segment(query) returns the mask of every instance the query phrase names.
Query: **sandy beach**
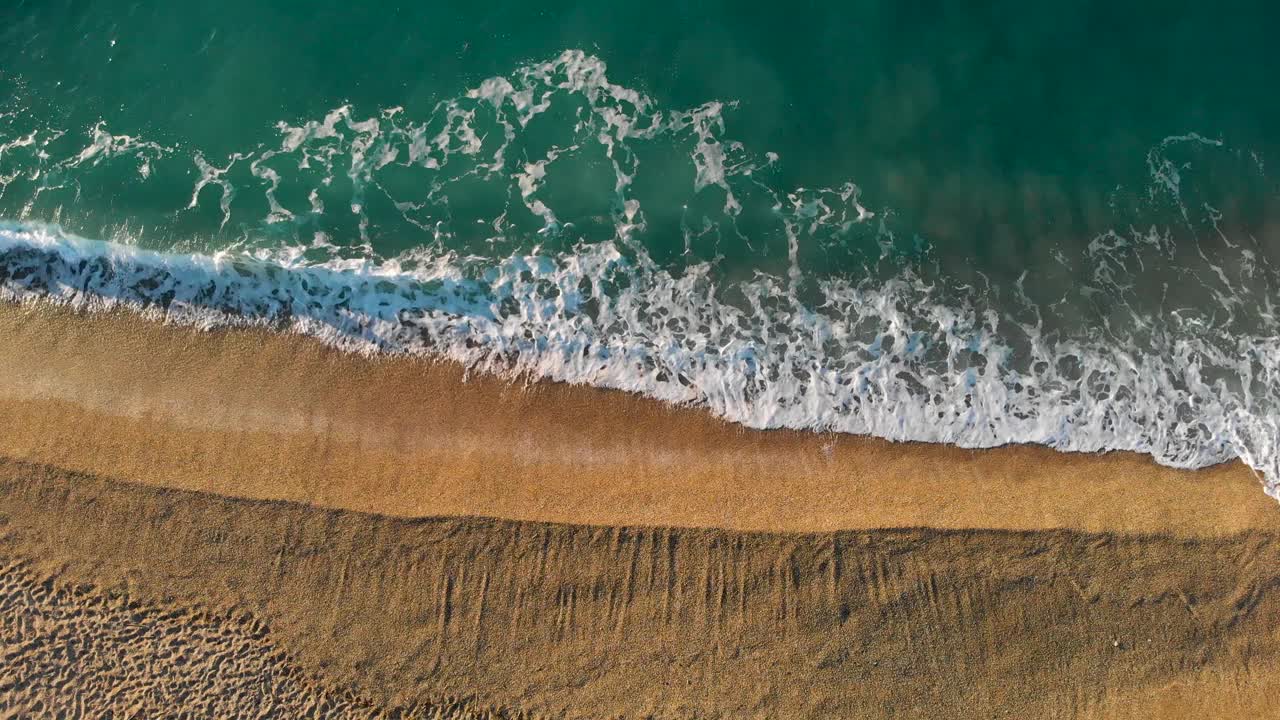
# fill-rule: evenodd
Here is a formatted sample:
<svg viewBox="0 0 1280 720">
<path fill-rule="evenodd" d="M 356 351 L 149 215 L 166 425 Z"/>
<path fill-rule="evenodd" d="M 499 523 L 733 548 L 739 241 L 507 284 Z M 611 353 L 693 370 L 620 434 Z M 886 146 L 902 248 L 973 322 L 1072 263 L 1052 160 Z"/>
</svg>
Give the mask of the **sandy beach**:
<svg viewBox="0 0 1280 720">
<path fill-rule="evenodd" d="M 0 306 L 0 631 L 9 669 L 0 683 L 0 705 L 39 715 L 75 701 L 101 712 L 156 714 L 184 702 L 226 715 L 229 703 L 277 703 L 281 716 L 374 717 L 984 717 L 1185 718 L 1275 714 L 1280 644 L 1280 509 L 1243 464 L 1179 472 L 1132 454 L 1079 455 L 1026 446 L 981 450 L 735 427 L 699 411 L 598 389 L 470 376 L 451 364 L 341 354 L 308 339 L 257 330 L 197 332 L 120 313 L 89 315 L 41 306 Z M 42 648 L 66 646 L 76 660 L 59 683 L 39 683 L 52 661 Z M 127 654 L 131 623 L 148 629 L 146 650 Z"/>
<path fill-rule="evenodd" d="M 1273 70 L 1280 68 L 1280 2 L 1231 9 L 1203 3 L 969 3 L 469 2 L 0 0 L 0 720 L 1280 720 L 1280 122 Z"/>
<path fill-rule="evenodd" d="M 895 527 L 968 528 L 1216 535 L 1280 527 L 1280 507 L 1264 495 L 1254 472 L 1237 462 L 1194 472 L 1167 469 L 1136 453 L 1066 454 L 1033 445 L 974 451 L 945 446 L 790 431 L 753 431 L 720 420 L 699 409 L 675 408 L 628 393 L 466 374 L 459 365 L 404 358 L 364 358 L 335 351 L 311 339 L 256 330 L 195 332 L 122 313 L 87 315 L 43 307 L 0 306 L 0 448 L 0 456 L 149 485 L 404 517 L 473 516 L 548 522 L 799 532 Z"/>
</svg>

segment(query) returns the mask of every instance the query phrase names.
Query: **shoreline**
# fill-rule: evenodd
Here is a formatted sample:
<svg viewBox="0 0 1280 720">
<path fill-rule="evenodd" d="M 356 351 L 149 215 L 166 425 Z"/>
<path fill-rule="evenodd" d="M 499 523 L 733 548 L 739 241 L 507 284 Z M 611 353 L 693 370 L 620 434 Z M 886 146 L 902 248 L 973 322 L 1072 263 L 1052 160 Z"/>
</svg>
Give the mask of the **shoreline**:
<svg viewBox="0 0 1280 720">
<path fill-rule="evenodd" d="M 55 305 L 0 305 L 0 427 L 0 456 L 143 484 L 403 517 L 468 516 L 606 526 L 706 527 L 777 532 L 809 532 L 890 527 L 1045 529 L 1202 536 L 1280 529 L 1280 506 L 1265 494 L 1254 472 L 1238 461 L 1197 471 L 1172 470 L 1135 453 L 1075 454 L 1037 446 L 1008 446 L 983 450 L 786 430 L 754 430 L 731 424 L 701 409 L 672 406 L 625 392 L 546 382 L 515 382 L 467 372 L 453 362 L 343 353 L 310 338 L 258 329 L 199 330 L 160 323 L 126 311 L 86 313 Z"/>
<path fill-rule="evenodd" d="M 203 708 L 253 706 L 266 694 L 283 709 L 329 697 L 334 716 L 477 718 L 728 717 L 1076 718 L 1082 720 L 1268 715 L 1274 712 L 1280 653 L 1280 509 L 1240 462 L 1192 472 L 1172 470 L 1130 452 L 1085 456 L 1025 445 L 984 450 L 734 426 L 707 413 L 609 390 L 472 375 L 454 363 L 346 354 L 308 338 L 260 330 L 194 331 L 121 312 L 86 314 L 60 307 L 0 306 L 0 531 L 0 643 L 33 650 L 14 657 L 12 674 L 33 679 L 0 689 L 0 706 L 58 708 L 80 702 L 127 715 L 169 696 Z M 135 662 L 137 617 L 154 618 L 155 647 L 183 647 L 169 666 Z M 36 681 L 50 666 L 72 678 L 54 691 Z M 50 659 L 40 647 L 108 648 Z"/>
</svg>

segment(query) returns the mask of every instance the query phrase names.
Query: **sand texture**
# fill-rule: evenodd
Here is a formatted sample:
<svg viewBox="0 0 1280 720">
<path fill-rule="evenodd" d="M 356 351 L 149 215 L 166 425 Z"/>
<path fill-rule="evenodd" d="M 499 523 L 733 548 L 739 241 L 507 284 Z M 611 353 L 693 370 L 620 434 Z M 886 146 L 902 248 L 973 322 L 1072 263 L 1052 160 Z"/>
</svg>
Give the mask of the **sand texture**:
<svg viewBox="0 0 1280 720">
<path fill-rule="evenodd" d="M 1065 454 L 1033 446 L 974 451 L 943 446 L 799 432 L 746 430 L 694 409 L 676 408 L 625 393 L 547 383 L 517 384 L 478 375 L 466 380 L 458 365 L 403 359 L 370 360 L 340 353 L 309 339 L 260 331 L 193 332 L 124 314 L 80 315 L 69 311 L 0 305 L 0 455 L 130 481 L 248 498 L 290 500 L 331 508 L 409 517 L 466 516 L 603 525 L 649 525 L 780 531 L 818 531 L 886 527 L 1045 529 L 1214 535 L 1259 528 L 1280 531 L 1280 513 L 1251 471 L 1237 462 L 1197 472 L 1172 470 L 1132 453 Z"/>
<path fill-rule="evenodd" d="M 509 717 L 503 713 L 477 709 L 461 699 L 411 707 L 380 707 L 344 688 L 336 688 L 301 670 L 285 653 L 268 641 L 264 625 L 245 614 L 218 616 L 204 611 L 141 603 L 117 591 L 106 594 L 87 584 L 65 585 L 52 576 L 40 580 L 20 561 L 0 568 L 0 638 L 5 670 L 0 680 L 0 705 L 6 718 L 31 717 L 89 718 L 98 717 L 144 718 L 178 716 L 209 718 L 331 718 L 379 720 L 395 718 L 454 718 L 464 720 Z"/>
<path fill-rule="evenodd" d="M 1239 463 L 1190 473 L 1162 468 L 1134 454 L 1068 455 L 1030 446 L 980 451 L 799 433 L 743 430 L 696 411 L 595 389 L 472 377 L 453 365 L 347 356 L 308 340 L 258 331 L 198 333 L 119 314 L 88 316 L 48 308 L 0 307 L 0 717 L 861 718 L 1187 718 L 1280 716 L 1280 509 Z"/>
<path fill-rule="evenodd" d="M 1280 542 L 1270 533 L 1191 539 L 1052 531 L 857 531 L 811 535 L 688 529 L 607 528 L 477 519 L 400 519 L 124 484 L 9 461 L 0 466 L 1 553 L 29 564 L 30 572 L 72 584 L 89 583 L 146 603 L 182 608 L 202 607 L 205 619 L 248 611 L 302 670 L 386 708 L 456 697 L 536 717 L 849 717 L 958 718 L 1099 717 L 1108 704 L 1148 706 L 1188 683 L 1225 678 L 1218 700 L 1269 702 L 1280 622 Z M 127 683 L 153 683 L 162 666 L 113 670 Z M 233 677 L 202 682 L 236 686 L 235 667 L 208 671 Z M 265 655 L 264 643 L 232 640 Z M 233 623 L 228 633 L 254 637 Z"/>
</svg>

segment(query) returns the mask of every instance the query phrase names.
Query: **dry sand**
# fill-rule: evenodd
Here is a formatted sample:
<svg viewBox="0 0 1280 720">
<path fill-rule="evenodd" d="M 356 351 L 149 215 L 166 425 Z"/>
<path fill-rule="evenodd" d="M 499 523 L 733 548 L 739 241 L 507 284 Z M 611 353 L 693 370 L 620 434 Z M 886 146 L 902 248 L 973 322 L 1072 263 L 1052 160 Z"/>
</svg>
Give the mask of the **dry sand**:
<svg viewBox="0 0 1280 720">
<path fill-rule="evenodd" d="M 231 638 L 258 668 L 267 645 L 288 650 L 291 665 L 380 708 L 437 703 L 451 697 L 529 717 L 989 718 L 1232 717 L 1245 708 L 1274 710 L 1280 628 L 1280 540 L 1270 532 L 1192 539 L 1053 531 L 879 530 L 804 535 L 691 529 L 609 528 L 467 518 L 401 519 L 117 483 L 37 466 L 0 462 L 1 557 L 26 562 L 32 576 L 75 588 L 83 583 L 151 605 L 159 616 L 205 608 L 191 632 L 243 636 L 243 626 L 261 622 L 263 639 L 250 643 Z M 130 659 L 108 660 L 106 671 L 77 652 L 62 653 L 68 683 L 52 700 L 93 687 L 101 673 L 136 695 L 141 686 L 182 698 L 243 691 L 247 684 L 233 668 L 204 666 L 175 675 L 173 660 L 116 668 Z M 39 644 L 104 644 L 94 633 L 121 634 L 116 627 L 69 627 L 10 634 L 6 649 Z M 29 654 L 6 653 L 9 669 L 34 677 Z M 190 665 L 218 652 L 192 639 Z M 245 612 L 254 617 L 213 632 L 200 629 Z M 282 691 L 281 704 L 307 689 Z"/>
<path fill-rule="evenodd" d="M 353 718 L 432 717 L 479 718 L 497 715 L 475 710 L 461 700 L 422 706 L 386 708 L 301 670 L 286 652 L 272 645 L 261 622 L 242 614 L 211 614 L 204 610 L 176 609 L 138 602 L 118 592 L 102 592 L 87 584 L 69 586 L 50 577 L 37 578 L 22 561 L 0 567 L 0 643 L 4 648 L 5 673 L 0 680 L 0 706 L 8 717 L 101 717 L 152 718 L 184 713 L 189 717 L 209 718 L 270 717 Z"/>
<path fill-rule="evenodd" d="M 1169 471 L 1134 455 L 1083 456 L 1025 447 L 982 451 L 736 428 L 699 412 L 594 389 L 463 377 L 454 365 L 345 356 L 304 339 L 254 331 L 196 333 L 117 314 L 88 317 L 61 310 L 0 307 L 0 609 L 0 717 L 100 716 L 247 715 L 242 708 L 266 708 L 276 716 L 513 717 L 1170 718 L 1280 715 L 1280 509 L 1238 463 L 1198 472 Z"/>
</svg>

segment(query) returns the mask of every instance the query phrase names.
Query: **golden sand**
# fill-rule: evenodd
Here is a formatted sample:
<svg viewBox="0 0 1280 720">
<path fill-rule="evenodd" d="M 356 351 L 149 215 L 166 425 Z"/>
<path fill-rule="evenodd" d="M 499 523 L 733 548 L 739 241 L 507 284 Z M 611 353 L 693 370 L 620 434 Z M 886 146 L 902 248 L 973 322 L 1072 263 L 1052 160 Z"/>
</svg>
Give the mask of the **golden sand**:
<svg viewBox="0 0 1280 720">
<path fill-rule="evenodd" d="M 399 358 L 368 359 L 337 352 L 307 338 L 247 330 L 199 333 L 122 314 L 89 316 L 48 308 L 0 307 L 0 455 L 156 486 L 209 491 L 237 497 L 290 500 L 333 508 L 400 516 L 469 516 L 606 525 L 649 525 L 783 531 L 816 531 L 884 527 L 1047 529 L 1207 535 L 1280 527 L 1280 507 L 1264 495 L 1254 473 L 1239 462 L 1195 472 L 1169 469 L 1132 453 L 1065 454 L 1038 447 L 1009 447 L 981 451 L 835 435 L 743 429 L 696 409 L 676 408 L 625 393 L 548 383 L 515 384 L 492 377 L 471 376 L 454 364 Z"/>
<path fill-rule="evenodd" d="M 126 696 L 177 695 L 250 687 L 233 665 L 200 665 L 209 654 L 246 657 L 269 683 L 278 673 L 259 659 L 264 645 L 289 652 L 280 662 L 318 680 L 281 687 L 283 708 L 323 683 L 380 707 L 449 706 L 448 698 L 470 698 L 450 719 L 475 717 L 487 707 L 533 718 L 1138 718 L 1241 717 L 1233 711 L 1274 708 L 1280 638 L 1280 536 L 1268 532 L 1193 539 L 1054 531 L 873 530 L 799 535 L 716 530 L 572 526 L 469 518 L 401 519 L 112 482 L 43 467 L 0 461 L 0 566 L 23 559 L 32 576 L 78 589 L 83 582 L 155 608 L 149 617 L 195 616 L 194 636 L 171 650 L 190 658 L 176 665 L 161 646 L 124 655 L 153 662 L 122 669 L 88 652 L 63 653 L 64 675 L 83 685 L 108 672 Z M 101 646 L 129 631 L 127 616 L 97 628 L 32 626 L 4 637 L 7 648 Z M 21 624 L 3 616 L 15 602 L 0 595 L 0 634 Z M 36 676 L 23 654 L 10 654 L 10 670 Z M 85 601 L 62 606 L 73 618 L 94 613 Z M 261 640 L 236 639 L 261 624 Z"/>
<path fill-rule="evenodd" d="M 1134 454 L 1073 455 L 1030 446 L 977 451 L 838 436 L 744 430 L 703 413 L 591 388 L 470 377 L 454 364 L 344 355 L 308 339 L 259 331 L 196 332 L 120 314 L 87 316 L 56 308 L 0 307 L 0 717 L 198 714 L 244 717 L 251 706 L 284 716 L 446 718 L 1160 718 L 1269 717 L 1280 708 L 1280 508 L 1239 463 L 1189 473 L 1164 468 Z"/>
</svg>

